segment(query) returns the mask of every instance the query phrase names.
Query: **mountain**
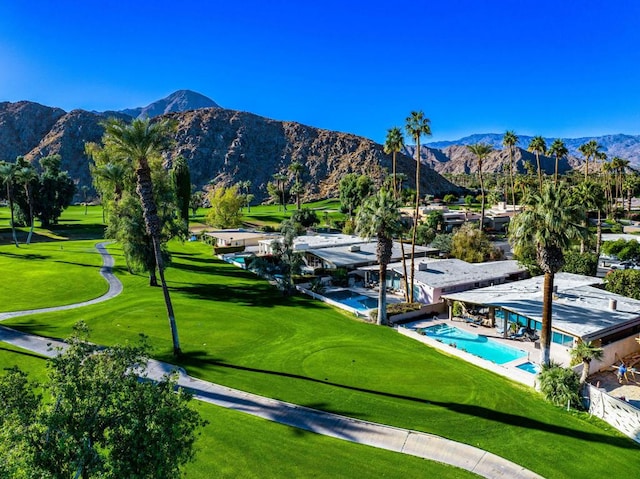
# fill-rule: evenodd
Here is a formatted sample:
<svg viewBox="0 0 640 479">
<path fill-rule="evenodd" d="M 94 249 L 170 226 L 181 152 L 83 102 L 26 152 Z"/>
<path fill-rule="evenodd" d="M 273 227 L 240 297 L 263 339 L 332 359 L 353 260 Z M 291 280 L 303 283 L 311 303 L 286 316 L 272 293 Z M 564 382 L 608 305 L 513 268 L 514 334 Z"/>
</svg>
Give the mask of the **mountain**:
<svg viewBox="0 0 640 479">
<path fill-rule="evenodd" d="M 219 108 L 219 105 L 209 98 L 199 93 L 188 90 L 180 90 L 173 93 L 165 98 L 152 103 L 144 107 L 121 110 L 120 112 L 135 118 L 153 118 L 165 114 L 175 112 L 180 112 L 205 108 Z"/>
<path fill-rule="evenodd" d="M 570 161 L 575 164 L 581 164 L 583 160 L 583 155 L 578 151 L 579 146 L 593 139 L 597 141 L 609 158 L 616 156 L 629 160 L 632 166 L 636 167 L 640 167 L 640 135 L 634 135 L 617 134 L 596 137 L 562 138 L 568 150 L 570 156 L 575 157 Z M 503 134 L 488 133 L 486 134 L 475 134 L 453 141 L 430 142 L 425 144 L 428 148 L 443 150 L 454 145 L 468 145 L 478 143 L 486 143 L 497 149 L 503 149 L 502 142 Z M 526 151 L 528 145 L 532 138 L 531 136 L 521 135 L 517 146 Z M 545 138 L 548 147 L 557 138 Z"/>
<path fill-rule="evenodd" d="M 305 183 L 305 199 L 309 200 L 337 196 L 339 182 L 346 173 L 369 174 L 379 185 L 391 167 L 391 156 L 384 153 L 382 145 L 360 136 L 319 129 L 293 122 L 276 121 L 249 113 L 215 107 L 169 113 L 163 115 L 177 122 L 176 140 L 172 150 L 166 154 L 168 166 L 176 155 L 186 157 L 192 176 L 192 182 L 200 189 L 213 180 L 216 184 L 229 185 L 250 179 L 256 201 L 262 201 L 268 197 L 266 185 L 275 173 L 286 173 L 293 183 L 293 175 L 288 172 L 288 166 L 294 161 L 299 161 L 307 168 L 301 180 Z M 88 159 L 84 152 L 85 142 L 99 142 L 104 132 L 102 122 L 109 117 L 115 116 L 129 122 L 132 117 L 123 112 L 107 112 L 103 113 L 74 110 L 69 112 L 28 102 L 0 103 L 0 157 L 12 161 L 20 154 L 33 162 L 45 155 L 60 154 L 62 158 L 62 169 L 68 171 L 79 187 L 92 185 Z M 426 166 L 421 174 L 421 191 L 438 196 L 460 189 Z M 409 186 L 415 180 L 415 161 L 400 153 L 397 159 L 398 172 L 406 174 Z"/>
</svg>

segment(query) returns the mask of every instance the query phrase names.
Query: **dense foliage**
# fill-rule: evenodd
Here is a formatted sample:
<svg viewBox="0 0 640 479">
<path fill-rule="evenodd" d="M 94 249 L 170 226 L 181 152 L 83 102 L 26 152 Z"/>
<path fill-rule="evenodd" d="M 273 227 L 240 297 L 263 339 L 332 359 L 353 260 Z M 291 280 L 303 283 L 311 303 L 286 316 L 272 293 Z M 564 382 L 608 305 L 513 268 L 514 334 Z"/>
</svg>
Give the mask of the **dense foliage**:
<svg viewBox="0 0 640 479">
<path fill-rule="evenodd" d="M 552 363 L 543 367 L 539 375 L 540 386 L 540 390 L 547 400 L 558 406 L 569 406 L 574 408 L 581 409 L 582 407 L 579 396 L 580 382 L 578 375 L 570 368 L 564 368 Z"/>
<path fill-rule="evenodd" d="M 366 175 L 358 175 L 351 173 L 344 176 L 341 180 L 339 186 L 339 197 L 342 213 L 348 213 L 349 217 L 353 217 L 357 209 L 374 190 L 374 184 L 370 177 Z"/>
<path fill-rule="evenodd" d="M 569 250 L 564 253 L 565 261 L 562 271 L 570 273 L 591 276 L 596 276 L 598 263 L 598 255 L 594 253 L 590 252 L 581 253 L 577 251 Z"/>
<path fill-rule="evenodd" d="M 636 299 L 640 299 L 640 270 L 627 269 L 629 270 L 615 270 L 608 273 L 604 279 L 605 287 L 607 291 L 629 297 Z"/>
</svg>

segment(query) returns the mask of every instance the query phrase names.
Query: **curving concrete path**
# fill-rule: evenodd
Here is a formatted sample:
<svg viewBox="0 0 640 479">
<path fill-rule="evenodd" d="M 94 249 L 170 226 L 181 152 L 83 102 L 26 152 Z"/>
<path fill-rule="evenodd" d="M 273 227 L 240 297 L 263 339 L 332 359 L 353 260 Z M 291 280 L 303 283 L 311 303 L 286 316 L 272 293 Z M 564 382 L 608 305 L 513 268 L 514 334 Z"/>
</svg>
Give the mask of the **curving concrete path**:
<svg viewBox="0 0 640 479">
<path fill-rule="evenodd" d="M 481 449 L 434 435 L 351 418 L 257 395 L 190 377 L 183 369 L 167 363 L 150 359 L 146 376 L 159 381 L 164 375 L 177 371 L 179 375 L 178 384 L 191 391 L 196 399 L 216 405 L 260 417 L 286 425 L 336 438 L 423 458 L 447 464 L 467 470 L 486 478 L 538 479 L 542 477 L 512 462 Z M 31 314 L 72 309 L 98 303 L 117 296 L 122 290 L 122 283 L 112 274 L 113 259 L 105 249 L 106 242 L 95 245 L 103 258 L 101 273 L 109 283 L 109 290 L 105 295 L 90 301 L 64 306 L 0 314 L 0 320 Z M 65 342 L 24 333 L 0 325 L 0 340 L 31 351 L 50 357 L 66 347 Z"/>
</svg>

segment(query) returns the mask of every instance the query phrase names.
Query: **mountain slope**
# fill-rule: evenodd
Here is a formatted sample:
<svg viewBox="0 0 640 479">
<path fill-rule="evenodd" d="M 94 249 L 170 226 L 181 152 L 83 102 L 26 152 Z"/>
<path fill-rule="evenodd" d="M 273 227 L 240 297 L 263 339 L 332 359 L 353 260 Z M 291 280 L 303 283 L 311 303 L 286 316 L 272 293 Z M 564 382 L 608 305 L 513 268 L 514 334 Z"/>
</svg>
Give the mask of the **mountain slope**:
<svg viewBox="0 0 640 479">
<path fill-rule="evenodd" d="M 153 118 L 165 114 L 175 112 L 180 112 L 205 108 L 220 107 L 214 101 L 203 95 L 189 90 L 180 90 L 173 93 L 165 98 L 152 103 L 144 107 L 123 110 L 119 112 L 137 118 Z"/>
</svg>

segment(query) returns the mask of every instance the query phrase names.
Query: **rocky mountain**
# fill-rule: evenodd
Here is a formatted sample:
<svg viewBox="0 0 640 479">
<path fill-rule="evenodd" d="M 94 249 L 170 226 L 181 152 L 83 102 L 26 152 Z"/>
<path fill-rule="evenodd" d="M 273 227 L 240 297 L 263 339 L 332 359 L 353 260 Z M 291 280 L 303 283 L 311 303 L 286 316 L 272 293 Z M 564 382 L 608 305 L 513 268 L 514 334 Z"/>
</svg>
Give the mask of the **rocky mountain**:
<svg viewBox="0 0 640 479">
<path fill-rule="evenodd" d="M 292 161 L 299 161 L 307 168 L 302 179 L 306 185 L 305 199 L 313 199 L 337 196 L 339 180 L 348 172 L 365 173 L 380 183 L 385 175 L 384 170 L 391 171 L 391 156 L 384 154 L 382 146 L 368 139 L 354 135 L 319 129 L 293 122 L 276 121 L 249 113 L 213 107 L 165 114 L 178 123 L 175 146 L 167 155 L 167 165 L 178 154 L 187 159 L 192 175 L 192 181 L 199 189 L 213 180 L 218 184 L 233 184 L 239 181 L 250 180 L 257 202 L 267 198 L 267 184 L 275 173 L 283 173 L 294 179 L 287 169 Z M 84 152 L 85 142 L 99 142 L 103 133 L 102 121 L 111 115 L 130 120 L 130 116 L 118 112 L 100 113 L 77 110 L 66 113 L 61 110 L 27 102 L 0 104 L 0 157 L 12 161 L 21 154 L 31 161 L 50 154 L 61 154 L 62 165 L 81 186 L 91 186 L 89 161 Z M 421 174 L 421 191 L 438 196 L 460 189 L 426 166 Z M 415 161 L 400 153 L 397 160 L 397 171 L 406 174 L 408 185 L 414 182 Z"/>
<path fill-rule="evenodd" d="M 440 149 L 436 149 L 421 145 L 421 157 L 423 162 L 441 174 L 453 174 L 474 173 L 478 172 L 477 159 L 468 149 L 465 145 L 453 144 Z M 507 151 L 503 149 L 495 149 L 483 163 L 483 172 L 492 173 L 499 173 L 507 170 L 509 162 L 509 156 Z M 526 170 L 524 164 L 537 165 L 535 155 L 517 146 L 513 153 L 513 160 L 516 170 L 523 174 Z M 560 160 L 558 167 L 561 174 L 573 169 L 579 169 L 583 162 L 574 156 L 569 156 Z M 542 170 L 548 174 L 553 174 L 555 170 L 555 157 L 540 155 L 540 162 Z M 415 153 L 415 146 L 405 146 L 404 153 L 413 157 Z"/>
<path fill-rule="evenodd" d="M 139 107 L 131 109 L 126 109 L 119 112 L 135 118 L 153 118 L 165 114 L 175 112 L 180 112 L 205 108 L 219 108 L 219 105 L 209 98 L 199 93 L 188 90 L 180 90 L 173 93 L 165 98 L 152 103 L 144 107 Z"/>
<path fill-rule="evenodd" d="M 609 158 L 616 156 L 629 160 L 632 166 L 636 167 L 640 167 L 640 135 L 633 135 L 617 134 L 596 137 L 562 138 L 569 152 L 570 157 L 569 162 L 575 167 L 582 164 L 583 160 L 583 155 L 578 151 L 579 146 L 593 139 L 597 141 Z M 489 134 L 478 134 L 472 135 L 453 141 L 430 142 L 425 144 L 427 148 L 444 150 L 455 145 L 468 145 L 478 143 L 486 143 L 497 149 L 502 149 L 502 142 L 503 134 L 487 133 Z M 519 139 L 518 147 L 525 151 L 532 137 L 523 135 Z M 548 147 L 556 138 L 545 138 Z"/>
</svg>

